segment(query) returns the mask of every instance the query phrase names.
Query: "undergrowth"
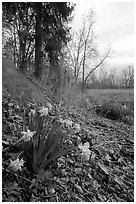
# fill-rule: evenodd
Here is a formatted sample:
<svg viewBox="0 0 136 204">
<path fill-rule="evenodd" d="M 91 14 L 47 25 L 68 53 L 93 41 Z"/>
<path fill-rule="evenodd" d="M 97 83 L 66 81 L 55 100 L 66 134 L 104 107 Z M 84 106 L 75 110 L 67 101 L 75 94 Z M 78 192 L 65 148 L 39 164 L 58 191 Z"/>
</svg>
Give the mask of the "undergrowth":
<svg viewBox="0 0 136 204">
<path fill-rule="evenodd" d="M 78 86 L 79 85 L 74 85 L 72 86 L 64 92 L 66 93 L 62 96 L 65 98 L 66 103 L 74 105 L 76 107 L 84 109 L 93 113 L 95 113 L 100 116 L 105 117 L 109 119 L 122 121 L 129 124 L 133 124 L 134 118 L 133 120 L 134 110 L 134 106 L 133 95 L 132 90 L 112 90 L 110 93 L 110 90 L 87 90 L 83 92 L 82 92 Z"/>
<path fill-rule="evenodd" d="M 113 150 L 109 153 L 103 144 L 103 138 L 107 145 L 111 144 L 113 130 L 110 126 L 104 129 L 99 125 L 99 129 L 109 131 L 108 135 L 105 133 L 98 132 L 98 122 L 94 114 L 94 121 L 90 122 L 84 114 L 88 114 L 91 119 L 88 110 L 94 111 L 98 104 L 97 100 L 93 99 L 86 93 L 81 93 L 79 87 L 73 86 L 64 92 L 64 103 L 73 104 L 78 110 L 72 109 L 71 111 L 60 103 L 56 110 L 56 104 L 47 102 L 39 89 L 31 84 L 21 73 L 12 71 L 8 72 L 7 69 L 3 74 L 3 99 L 2 114 L 3 124 L 2 159 L 3 201 L 22 202 L 60 202 L 64 201 L 71 202 L 79 202 L 114 201 L 113 195 L 117 192 L 117 201 L 133 201 L 133 141 L 129 140 L 126 148 L 125 144 L 118 145 L 117 152 Z M 101 103 L 101 109 L 106 111 L 111 110 L 117 117 L 121 115 L 129 116 L 128 104 L 116 104 L 112 103 L 107 105 Z M 121 166 L 117 169 L 114 168 L 114 162 Z M 106 155 L 101 152 L 101 147 L 104 147 Z M 124 135 L 121 134 L 122 139 L 118 143 L 124 141 Z M 131 177 L 126 184 L 128 173 Z M 121 179 L 116 175 L 123 175 Z M 125 189 L 123 195 L 120 193 Z M 44 108 L 41 103 L 45 104 Z M 117 141 L 113 142 L 117 145 Z M 11 100 L 12 97 L 16 100 Z M 127 168 L 126 173 L 124 168 Z M 80 108 L 82 112 L 78 111 Z M 115 125 L 115 131 L 117 129 Z M 41 104 L 36 104 L 36 102 Z M 109 172 L 109 167 L 111 168 Z"/>
<path fill-rule="evenodd" d="M 110 119 L 116 120 L 120 120 L 127 116 L 132 115 L 132 111 L 125 105 L 121 105 L 119 102 L 108 101 L 104 102 L 101 106 L 97 106 L 96 109 L 96 113 L 102 116 L 106 117 Z"/>
<path fill-rule="evenodd" d="M 44 104 L 45 102 L 44 95 L 39 88 L 31 84 L 31 83 L 25 76 L 25 75 L 18 71 L 16 69 L 13 65 L 12 62 L 8 62 L 7 60 L 3 59 L 2 72 L 2 95 L 5 96 L 9 95 L 11 97 L 21 103 L 26 104 L 30 101 L 35 103 L 39 103 Z"/>
</svg>

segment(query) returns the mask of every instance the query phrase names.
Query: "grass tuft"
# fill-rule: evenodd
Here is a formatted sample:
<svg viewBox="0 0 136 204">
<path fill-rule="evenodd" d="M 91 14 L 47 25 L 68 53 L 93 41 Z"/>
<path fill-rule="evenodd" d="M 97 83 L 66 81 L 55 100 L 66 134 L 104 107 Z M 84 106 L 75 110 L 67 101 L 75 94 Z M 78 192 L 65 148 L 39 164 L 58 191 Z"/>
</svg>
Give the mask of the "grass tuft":
<svg viewBox="0 0 136 204">
<path fill-rule="evenodd" d="M 3 96 L 7 96 L 8 95 L 12 96 L 13 99 L 16 100 L 21 103 L 26 104 L 28 103 L 26 102 L 32 101 L 32 102 L 44 104 L 45 102 L 44 95 L 39 88 L 31 84 L 31 83 L 25 76 L 25 75 L 18 71 L 16 69 L 13 65 L 12 62 L 7 61 L 6 59 L 3 59 L 2 66 L 2 91 Z"/>
<path fill-rule="evenodd" d="M 109 119 L 116 120 L 121 120 L 125 118 L 123 117 L 129 116 L 133 114 L 129 107 L 125 106 L 127 105 L 122 105 L 121 103 L 113 101 L 106 101 L 101 105 L 97 105 L 95 110 L 97 114 L 107 118 Z"/>
</svg>

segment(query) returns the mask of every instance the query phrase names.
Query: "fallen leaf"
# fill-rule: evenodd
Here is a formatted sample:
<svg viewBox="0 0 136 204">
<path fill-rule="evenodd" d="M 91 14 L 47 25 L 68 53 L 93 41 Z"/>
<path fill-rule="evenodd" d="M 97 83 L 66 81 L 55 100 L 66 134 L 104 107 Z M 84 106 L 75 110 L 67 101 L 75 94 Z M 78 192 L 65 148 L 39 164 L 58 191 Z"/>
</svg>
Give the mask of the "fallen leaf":
<svg viewBox="0 0 136 204">
<path fill-rule="evenodd" d="M 48 188 L 48 193 L 51 195 L 55 194 L 55 189 L 53 187 L 49 187 L 51 188 Z"/>
<path fill-rule="evenodd" d="M 124 185 L 124 184 L 120 179 L 120 178 L 116 176 L 114 179 L 114 181 L 118 184 L 123 187 Z"/>
<path fill-rule="evenodd" d="M 39 178 L 37 179 L 43 182 L 48 181 L 52 179 L 52 173 L 50 171 L 46 170 L 46 171 L 43 169 L 41 169 L 40 172 L 39 172 L 37 177 Z"/>
<path fill-rule="evenodd" d="M 74 170 L 77 175 L 83 174 L 82 173 L 82 168 L 75 168 Z"/>
<path fill-rule="evenodd" d="M 99 163 L 98 164 L 101 169 L 105 174 L 109 175 L 109 170 L 107 169 L 108 168 L 103 165 Z"/>
<path fill-rule="evenodd" d="M 91 179 L 93 179 L 90 173 L 89 172 L 87 176 Z"/>
<path fill-rule="evenodd" d="M 33 189 L 31 188 L 36 185 L 36 179 L 32 179 L 31 184 L 29 187 L 29 189 Z"/>
<path fill-rule="evenodd" d="M 2 144 L 9 145 L 10 144 L 9 141 L 6 141 L 2 140 Z"/>
<path fill-rule="evenodd" d="M 65 176 L 67 173 L 65 169 L 62 169 L 61 172 L 62 176 Z"/>
<path fill-rule="evenodd" d="M 93 152 L 91 155 L 91 160 L 94 160 L 96 156 L 95 152 L 94 154 Z"/>
<path fill-rule="evenodd" d="M 111 162 L 111 157 L 107 154 L 106 153 L 105 159 L 110 162 Z"/>
<path fill-rule="evenodd" d="M 81 187 L 77 184 L 74 184 L 74 185 L 76 189 L 79 193 L 84 193 L 84 192 Z"/>
<path fill-rule="evenodd" d="M 14 104 L 12 103 L 8 103 L 8 106 L 14 106 Z"/>
</svg>

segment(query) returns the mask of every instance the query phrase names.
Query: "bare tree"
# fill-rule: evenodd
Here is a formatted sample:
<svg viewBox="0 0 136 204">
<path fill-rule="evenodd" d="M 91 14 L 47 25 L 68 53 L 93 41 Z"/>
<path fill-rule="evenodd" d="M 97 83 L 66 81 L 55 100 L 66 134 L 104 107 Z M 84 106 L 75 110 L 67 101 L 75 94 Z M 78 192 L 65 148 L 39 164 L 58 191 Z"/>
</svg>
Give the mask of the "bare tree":
<svg viewBox="0 0 136 204">
<path fill-rule="evenodd" d="M 93 11 L 91 10 L 90 10 L 87 16 L 84 17 L 83 23 L 78 33 L 75 33 L 73 34 L 71 43 L 68 47 L 69 54 L 71 59 L 71 63 L 74 69 L 74 72 L 75 82 L 77 82 L 79 78 L 82 80 L 82 87 L 84 90 L 85 85 L 87 82 L 90 76 L 106 59 L 109 55 L 110 53 L 110 49 L 106 52 L 104 56 L 99 59 L 98 56 L 98 50 L 95 42 L 95 38 L 93 26 L 95 22 L 95 15 Z"/>
<path fill-rule="evenodd" d="M 122 70 L 123 78 L 123 86 L 126 88 L 133 88 L 134 86 L 134 67 L 133 66 L 129 66 L 127 67 Z"/>
</svg>

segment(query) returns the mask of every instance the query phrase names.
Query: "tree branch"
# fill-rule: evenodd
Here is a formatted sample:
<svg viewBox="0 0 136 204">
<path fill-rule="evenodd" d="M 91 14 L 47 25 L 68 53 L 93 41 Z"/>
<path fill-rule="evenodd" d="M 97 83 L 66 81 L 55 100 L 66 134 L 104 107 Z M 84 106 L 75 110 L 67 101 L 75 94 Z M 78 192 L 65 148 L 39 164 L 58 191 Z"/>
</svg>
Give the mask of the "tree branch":
<svg viewBox="0 0 136 204">
<path fill-rule="evenodd" d="M 110 48 L 108 51 L 101 61 L 89 72 L 85 79 L 85 82 L 86 84 L 87 80 L 92 73 L 102 64 L 109 55 L 110 53 Z"/>
</svg>

